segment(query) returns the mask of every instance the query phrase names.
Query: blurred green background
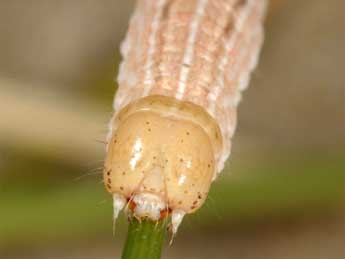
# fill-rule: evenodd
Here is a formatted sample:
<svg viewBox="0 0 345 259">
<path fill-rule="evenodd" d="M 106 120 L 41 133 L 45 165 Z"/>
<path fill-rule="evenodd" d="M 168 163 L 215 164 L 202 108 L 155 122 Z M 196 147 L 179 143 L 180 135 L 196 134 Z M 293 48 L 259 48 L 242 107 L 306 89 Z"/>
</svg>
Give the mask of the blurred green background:
<svg viewBox="0 0 345 259">
<path fill-rule="evenodd" d="M 112 236 L 112 200 L 103 187 L 101 173 L 105 148 L 103 143 L 111 113 L 119 55 L 119 45 L 125 34 L 129 17 L 135 1 L 105 0 L 100 1 L 82 0 L 0 0 L 0 258 L 119 258 L 126 231 L 126 219 L 122 216 L 118 224 L 115 237 Z M 345 78 L 344 74 L 345 44 L 343 13 L 345 3 L 340 0 L 322 1 L 272 0 L 266 24 L 266 39 L 259 66 L 240 106 L 238 127 L 230 160 L 220 178 L 214 183 L 207 202 L 199 212 L 186 218 L 172 246 L 165 249 L 163 258 L 206 258 L 271 259 L 344 258 L 345 226 L 344 216 L 345 200 L 345 137 Z"/>
</svg>

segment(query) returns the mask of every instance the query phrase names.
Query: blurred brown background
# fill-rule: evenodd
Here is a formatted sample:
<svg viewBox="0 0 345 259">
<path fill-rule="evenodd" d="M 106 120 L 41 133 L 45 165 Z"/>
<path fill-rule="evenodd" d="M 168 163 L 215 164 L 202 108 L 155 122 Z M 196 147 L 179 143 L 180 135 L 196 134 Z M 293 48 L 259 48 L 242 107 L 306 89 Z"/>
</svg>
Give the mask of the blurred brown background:
<svg viewBox="0 0 345 259">
<path fill-rule="evenodd" d="M 0 258 L 119 258 L 126 227 L 125 219 L 120 220 L 116 236 L 112 238 L 111 219 L 111 199 L 103 189 L 100 172 L 104 155 L 104 140 L 112 110 L 112 101 L 116 85 L 114 81 L 119 61 L 119 45 L 124 36 L 135 1 L 105 0 L 101 1 L 81 0 L 0 0 Z M 292 258 L 297 259 L 318 258 L 344 259 L 345 225 L 344 217 L 345 185 L 345 137 L 345 77 L 344 72 L 345 40 L 343 12 L 345 4 L 342 0 L 321 1 L 272 0 L 266 24 L 266 39 L 259 66 L 240 106 L 238 127 L 231 157 L 221 177 L 214 185 L 208 201 L 200 212 L 186 219 L 173 245 L 165 250 L 165 258 L 226 258 L 255 259 Z"/>
</svg>

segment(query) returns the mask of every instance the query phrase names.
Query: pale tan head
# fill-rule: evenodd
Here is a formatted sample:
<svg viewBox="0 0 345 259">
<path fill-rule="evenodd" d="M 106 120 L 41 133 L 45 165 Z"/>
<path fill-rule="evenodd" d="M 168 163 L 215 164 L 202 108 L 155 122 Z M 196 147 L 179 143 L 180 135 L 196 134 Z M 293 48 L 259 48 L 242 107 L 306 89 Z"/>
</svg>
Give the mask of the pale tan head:
<svg viewBox="0 0 345 259">
<path fill-rule="evenodd" d="M 125 199 L 134 203 L 133 211 L 136 216 L 142 217 L 146 216 L 156 220 L 160 218 L 162 212 L 177 211 L 181 213 L 191 213 L 201 207 L 207 196 L 215 170 L 216 163 L 221 149 L 221 138 L 219 129 L 211 117 L 201 108 L 193 104 L 180 102 L 168 97 L 158 96 L 152 96 L 143 99 L 126 107 L 116 118 L 114 125 L 115 130 L 109 141 L 108 150 L 105 166 L 104 179 L 108 191 L 114 194 L 121 195 Z"/>
</svg>

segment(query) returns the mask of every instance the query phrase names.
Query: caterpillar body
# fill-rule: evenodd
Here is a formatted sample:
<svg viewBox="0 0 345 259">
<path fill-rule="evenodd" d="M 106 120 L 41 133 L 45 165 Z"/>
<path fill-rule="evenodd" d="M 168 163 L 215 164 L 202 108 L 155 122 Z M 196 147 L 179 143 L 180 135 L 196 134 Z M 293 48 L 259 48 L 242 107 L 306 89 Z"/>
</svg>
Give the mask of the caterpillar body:
<svg viewBox="0 0 345 259">
<path fill-rule="evenodd" d="M 263 39 L 263 22 L 266 6 L 266 0 L 138 0 L 136 9 L 131 19 L 127 36 L 121 47 L 123 59 L 118 76 L 118 88 L 114 103 L 114 114 L 110 124 L 104 174 L 104 180 L 107 190 L 113 194 L 114 206 L 114 220 L 125 206 L 132 215 L 139 218 L 147 217 L 153 220 L 158 220 L 171 214 L 172 231 L 175 233 L 185 214 L 192 213 L 202 206 L 207 196 L 211 183 L 223 169 L 226 160 L 230 154 L 231 139 L 235 131 L 237 106 L 241 98 L 241 92 L 248 84 L 251 72 L 256 66 Z"/>
</svg>

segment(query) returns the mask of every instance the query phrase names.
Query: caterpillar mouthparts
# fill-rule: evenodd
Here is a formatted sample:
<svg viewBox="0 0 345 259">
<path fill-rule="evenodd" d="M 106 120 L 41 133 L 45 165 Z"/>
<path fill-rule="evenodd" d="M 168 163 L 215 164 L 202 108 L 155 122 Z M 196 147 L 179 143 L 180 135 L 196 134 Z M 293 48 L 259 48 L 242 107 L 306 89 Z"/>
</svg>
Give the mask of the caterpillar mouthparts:
<svg viewBox="0 0 345 259">
<path fill-rule="evenodd" d="M 267 2 L 263 0 L 138 0 L 137 7 L 132 17 L 126 38 L 121 48 L 123 58 L 118 77 L 119 86 L 114 103 L 115 113 L 110 124 L 104 174 L 104 181 L 107 190 L 114 195 L 114 219 L 124 207 L 130 215 L 139 218 L 161 219 L 171 215 L 172 230 L 175 234 L 184 216 L 199 209 L 205 201 L 212 182 L 223 168 L 226 160 L 230 154 L 231 140 L 236 127 L 237 106 L 241 98 L 241 91 L 245 89 L 249 82 L 250 75 L 256 65 L 263 40 L 263 31 L 262 24 Z"/>
</svg>

